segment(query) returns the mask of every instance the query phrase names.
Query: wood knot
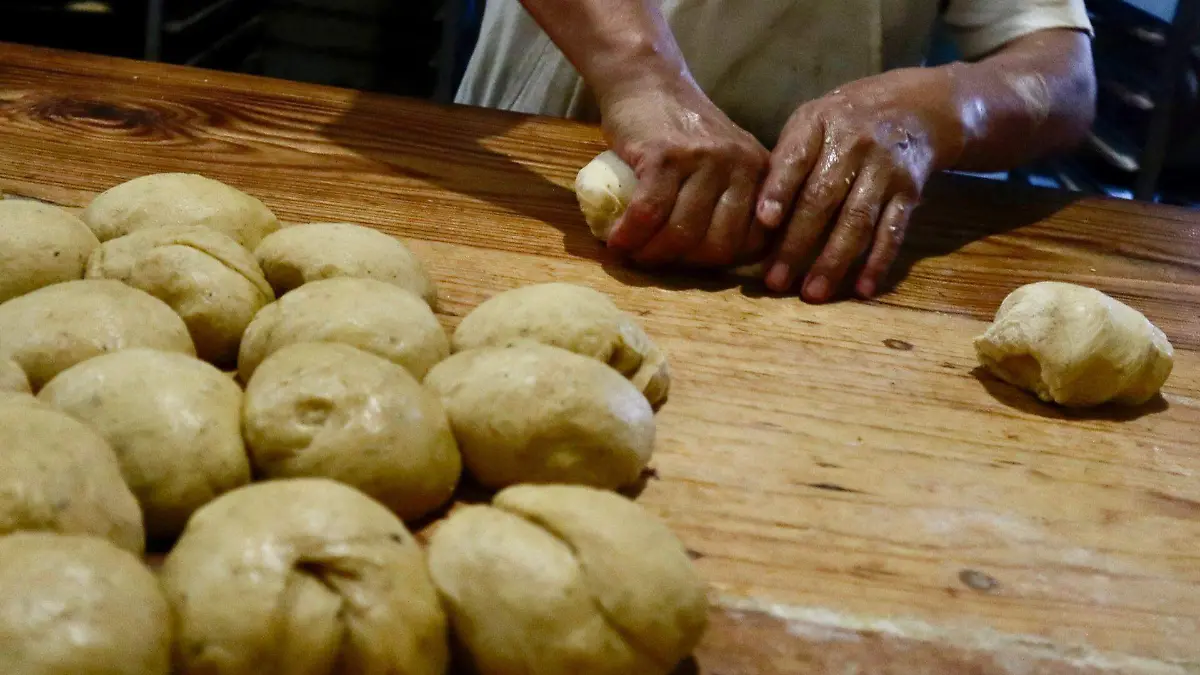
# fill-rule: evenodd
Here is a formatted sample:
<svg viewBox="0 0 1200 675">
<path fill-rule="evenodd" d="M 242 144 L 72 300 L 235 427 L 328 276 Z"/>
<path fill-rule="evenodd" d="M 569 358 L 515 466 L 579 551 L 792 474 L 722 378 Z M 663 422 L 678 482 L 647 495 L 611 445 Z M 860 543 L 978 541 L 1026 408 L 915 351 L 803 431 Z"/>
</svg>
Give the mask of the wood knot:
<svg viewBox="0 0 1200 675">
<path fill-rule="evenodd" d="M 883 340 L 883 344 L 890 349 L 901 351 L 911 351 L 915 348 L 911 343 L 893 338 Z"/>
<path fill-rule="evenodd" d="M 34 115 L 38 118 L 49 121 L 89 127 L 130 131 L 158 126 L 162 117 L 156 110 L 116 102 L 60 97 L 40 100 L 33 107 Z"/>
<path fill-rule="evenodd" d="M 999 581 L 989 575 L 976 570 L 964 569 L 959 574 L 959 580 L 967 587 L 977 591 L 987 593 L 992 591 L 999 587 Z"/>
</svg>

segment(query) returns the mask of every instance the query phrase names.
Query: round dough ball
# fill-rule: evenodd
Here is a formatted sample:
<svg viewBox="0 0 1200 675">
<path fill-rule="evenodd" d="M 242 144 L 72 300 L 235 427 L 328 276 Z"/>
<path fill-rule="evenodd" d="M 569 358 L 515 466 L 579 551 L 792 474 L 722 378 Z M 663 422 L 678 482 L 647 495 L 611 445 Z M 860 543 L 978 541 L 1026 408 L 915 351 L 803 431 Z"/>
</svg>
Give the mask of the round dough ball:
<svg viewBox="0 0 1200 675">
<path fill-rule="evenodd" d="M 159 574 L 174 618 L 176 674 L 256 675 L 260 673 L 303 673 L 311 675 L 350 673 L 402 673 L 406 675 L 443 675 L 448 665 L 447 621 L 426 570 L 423 552 L 400 520 L 380 504 L 352 488 L 326 479 L 294 479 L 260 483 L 229 492 L 196 512 Z"/>
<path fill-rule="evenodd" d="M 644 396 L 616 371 L 592 359 L 562 349 L 531 342 L 507 348 L 487 348 L 458 353 L 432 369 L 424 384 L 441 398 L 467 468 L 484 487 L 499 488 L 519 483 L 573 483 L 613 489 L 635 483 L 651 456 L 655 435 L 654 413 Z"/>
<path fill-rule="evenodd" d="M 287 227 L 265 238 L 255 251 L 255 255 L 271 285 L 280 296 L 306 283 L 337 277 L 369 278 L 392 284 L 411 291 L 422 297 L 434 309 L 437 304 L 436 287 L 419 258 L 398 239 L 368 227 L 345 223 L 314 223 Z"/>
<path fill-rule="evenodd" d="M 194 511 L 220 494 L 250 482 L 251 474 L 241 433 L 242 392 L 234 382 L 213 366 L 188 356 L 143 349 L 130 349 L 90 359 L 59 374 L 39 392 L 39 399 L 85 423 L 100 433 L 116 453 L 124 478 L 141 505 L 148 534 L 163 538 L 179 534 Z"/>
<path fill-rule="evenodd" d="M 244 433 L 257 474 L 265 478 L 326 477 L 353 486 L 384 504 L 405 520 L 417 519 L 449 501 L 461 473 L 461 459 L 441 403 L 404 369 L 384 359 L 346 345 L 331 343 L 301 343 L 282 348 L 264 361 L 247 384 L 244 412 Z"/>
<path fill-rule="evenodd" d="M 40 530 L 102 537 L 129 551 L 140 554 L 144 549 L 144 535 L 141 511 L 134 496 L 122 478 L 117 458 L 105 440 L 90 428 L 63 413 L 47 409 L 42 404 L 15 397 L 0 405 L 0 514 L 0 535 L 17 531 Z"/>
<path fill-rule="evenodd" d="M 614 152 L 609 150 L 597 156 L 578 173 L 575 182 L 575 191 L 580 208 L 594 236 L 603 241 L 607 241 L 610 231 L 625 211 L 633 198 L 638 182 L 635 171 Z"/>
<path fill-rule="evenodd" d="M 226 235 L 202 226 L 169 226 L 161 228 L 142 230 L 108 241 L 94 252 L 88 262 L 86 274 L 87 278 L 105 278 L 121 281 L 159 298 L 179 314 L 188 328 L 200 357 L 216 364 L 234 364 L 241 337 L 256 312 L 275 299 L 274 294 L 250 252 Z"/>
<path fill-rule="evenodd" d="M 623 496 L 582 487 L 521 485 L 500 492 L 491 506 L 470 506 L 453 513 L 431 536 L 428 555 L 431 574 L 458 637 L 481 675 L 542 672 L 581 675 L 665 675 L 696 648 L 707 625 L 706 587 L 693 567 L 684 547 L 665 525 Z"/>
<path fill-rule="evenodd" d="M 243 382 L 247 382 L 261 361 L 284 346 L 301 342 L 334 342 L 350 345 L 384 358 L 404 368 L 421 380 L 431 367 L 449 355 L 449 340 L 429 306 L 413 293 L 386 283 L 369 279 L 335 278 L 306 284 L 285 295 L 259 312 L 245 332 L 239 353 L 238 368 Z"/>
<path fill-rule="evenodd" d="M 95 197 L 82 214 L 83 220 L 102 242 L 144 229 L 176 225 L 191 225 L 207 227 L 226 234 L 248 249 L 253 250 L 265 236 L 279 229 L 280 223 L 274 214 L 258 199 L 223 183 L 200 175 L 180 173 L 165 173 L 139 177 L 116 186 Z"/>
<path fill-rule="evenodd" d="M 71 213 L 57 207 L 28 200 L 0 199 L 0 277 L 0 303 L 40 288 L 58 283 L 83 278 L 85 261 L 99 242 L 83 222 Z"/>
<path fill-rule="evenodd" d="M 1040 282 L 1020 287 L 1004 300 L 992 325 L 974 344 L 981 363 L 998 378 L 1032 392 L 1045 401 L 1069 407 L 1096 406 L 1110 401 L 1131 406 L 1141 405 L 1157 394 L 1173 370 L 1173 349 L 1163 332 L 1136 310 L 1096 290 L 1061 282 Z"/>
<path fill-rule="evenodd" d="M 16 675 L 167 675 L 170 671 L 170 612 L 156 578 L 135 556 L 97 538 L 43 533 L 20 533 L 0 538 L 0 672 Z"/>
<path fill-rule="evenodd" d="M 24 370 L 35 392 L 61 371 L 95 356 L 134 347 L 143 347 L 195 356 L 194 346 L 182 319 L 163 302 L 142 291 L 113 280 L 79 280 L 40 289 L 0 305 L 0 359 L 12 359 Z"/>
<path fill-rule="evenodd" d="M 452 349 L 456 352 L 490 346 L 508 346 L 527 339 L 562 348 L 608 364 L 630 379 L 656 408 L 665 402 L 669 392 L 670 376 L 666 357 L 634 319 L 619 309 L 606 295 L 590 288 L 566 283 L 549 283 L 519 288 L 501 293 L 482 303 L 462 320 L 452 336 Z"/>
<path fill-rule="evenodd" d="M 0 392 L 27 393 L 32 393 L 28 379 L 23 370 L 18 364 L 10 359 L 0 359 Z"/>
</svg>

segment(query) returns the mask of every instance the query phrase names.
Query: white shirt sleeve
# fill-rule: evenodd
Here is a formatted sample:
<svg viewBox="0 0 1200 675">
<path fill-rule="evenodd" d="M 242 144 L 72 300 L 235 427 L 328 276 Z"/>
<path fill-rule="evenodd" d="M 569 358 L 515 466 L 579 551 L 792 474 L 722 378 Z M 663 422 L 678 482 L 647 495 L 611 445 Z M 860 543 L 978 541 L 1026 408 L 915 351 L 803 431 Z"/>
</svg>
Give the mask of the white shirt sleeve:
<svg viewBox="0 0 1200 675">
<path fill-rule="evenodd" d="M 964 56 L 969 59 L 979 58 L 1002 47 L 1011 41 L 1042 30 L 1060 28 L 1075 29 L 1091 33 L 1092 29 L 1083 0 L 949 0 L 944 18 Z"/>
</svg>

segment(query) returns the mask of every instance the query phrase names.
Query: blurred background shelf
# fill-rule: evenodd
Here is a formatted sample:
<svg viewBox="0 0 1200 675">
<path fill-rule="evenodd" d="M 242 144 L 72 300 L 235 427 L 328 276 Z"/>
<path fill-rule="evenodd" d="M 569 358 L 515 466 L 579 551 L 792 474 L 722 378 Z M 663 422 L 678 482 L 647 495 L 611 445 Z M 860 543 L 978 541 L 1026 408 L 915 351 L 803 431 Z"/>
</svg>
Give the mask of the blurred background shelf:
<svg viewBox="0 0 1200 675">
<path fill-rule="evenodd" d="M 475 41 L 484 0 L 4 0 L 0 40 L 12 41 L 241 72 L 446 101 L 451 100 Z M 1053 187 L 1191 205 L 1200 205 L 1200 55 L 1200 0 L 1088 0 L 1088 8 L 1096 27 L 1095 54 L 1099 82 L 1098 121 L 1085 146 L 1073 155 L 1014 171 L 1002 177 Z M 941 58 L 953 58 L 953 52 L 942 52 Z"/>
</svg>

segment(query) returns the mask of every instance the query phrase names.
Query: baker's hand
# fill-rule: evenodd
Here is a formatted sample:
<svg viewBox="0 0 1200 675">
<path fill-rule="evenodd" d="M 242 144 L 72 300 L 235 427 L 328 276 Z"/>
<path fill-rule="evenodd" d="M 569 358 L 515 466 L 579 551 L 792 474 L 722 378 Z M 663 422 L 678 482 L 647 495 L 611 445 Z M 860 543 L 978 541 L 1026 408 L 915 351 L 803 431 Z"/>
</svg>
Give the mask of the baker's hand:
<svg viewBox="0 0 1200 675">
<path fill-rule="evenodd" d="M 687 76 L 668 84 L 654 82 L 641 86 L 631 86 L 601 101 L 602 124 L 611 148 L 637 172 L 638 187 L 628 209 L 609 234 L 609 246 L 628 252 L 634 261 L 647 265 L 661 265 L 678 261 L 706 265 L 728 265 L 748 246 L 758 187 L 767 170 L 769 154 L 755 138 L 732 122 Z M 761 239 L 761 225 L 754 234 Z"/>
<path fill-rule="evenodd" d="M 770 159 L 770 170 L 758 199 L 757 217 L 768 228 L 784 227 L 766 271 L 766 284 L 775 291 L 788 291 L 803 273 L 802 296 L 811 303 L 829 300 L 863 256 L 868 256 L 856 280 L 856 293 L 867 298 L 875 296 L 896 257 L 912 212 L 931 173 L 952 166 L 963 150 L 963 126 L 953 102 L 953 70 L 938 68 L 894 71 L 848 84 L 828 96 L 801 106 L 790 118 Z"/>
</svg>

